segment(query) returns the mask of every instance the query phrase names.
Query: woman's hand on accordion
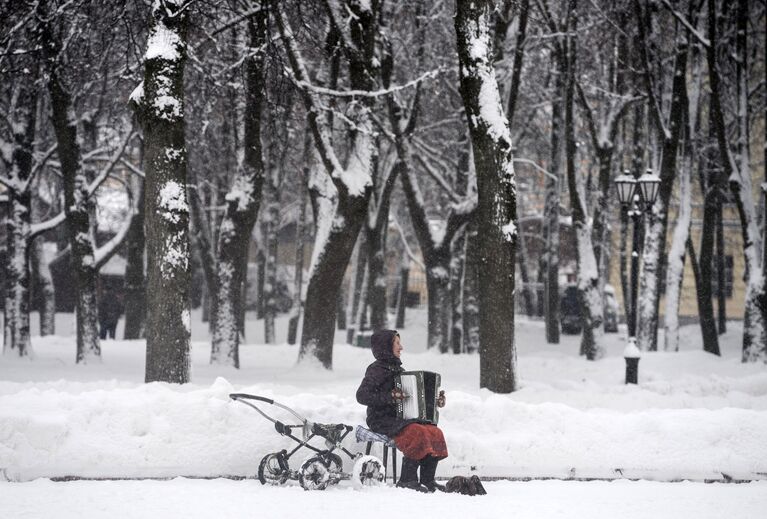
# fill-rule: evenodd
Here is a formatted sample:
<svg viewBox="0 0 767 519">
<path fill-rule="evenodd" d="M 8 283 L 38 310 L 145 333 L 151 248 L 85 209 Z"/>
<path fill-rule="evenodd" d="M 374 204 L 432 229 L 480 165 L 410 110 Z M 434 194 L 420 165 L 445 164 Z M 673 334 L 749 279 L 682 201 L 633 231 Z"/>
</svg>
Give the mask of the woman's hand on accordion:
<svg viewBox="0 0 767 519">
<path fill-rule="evenodd" d="M 409 396 L 399 388 L 394 388 L 391 392 L 391 396 L 395 403 L 396 402 L 400 402 L 404 400 Z"/>
<path fill-rule="evenodd" d="M 437 400 L 437 406 L 440 408 L 445 407 L 446 403 L 446 398 L 445 391 L 441 390 L 439 393 Z"/>
</svg>

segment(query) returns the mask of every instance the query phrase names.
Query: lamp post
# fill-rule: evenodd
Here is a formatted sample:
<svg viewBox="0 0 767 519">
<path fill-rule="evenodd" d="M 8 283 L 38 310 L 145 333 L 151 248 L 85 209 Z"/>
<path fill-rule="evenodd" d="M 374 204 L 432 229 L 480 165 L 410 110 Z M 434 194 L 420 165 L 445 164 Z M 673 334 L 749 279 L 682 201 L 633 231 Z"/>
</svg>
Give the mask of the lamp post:
<svg viewBox="0 0 767 519">
<path fill-rule="evenodd" d="M 625 309 L 627 318 L 629 344 L 636 344 L 637 299 L 638 293 L 639 256 L 640 227 L 643 214 L 651 211 L 659 193 L 660 179 L 650 168 L 644 174 L 633 176 L 626 170 L 614 180 L 622 210 L 632 217 L 633 225 L 630 294 L 630 307 Z M 628 369 L 626 383 L 636 383 L 636 368 L 635 364 L 632 368 L 633 377 L 628 377 Z M 631 357 L 634 364 L 639 361 L 635 357 Z M 628 367 L 629 357 L 626 357 Z"/>
</svg>

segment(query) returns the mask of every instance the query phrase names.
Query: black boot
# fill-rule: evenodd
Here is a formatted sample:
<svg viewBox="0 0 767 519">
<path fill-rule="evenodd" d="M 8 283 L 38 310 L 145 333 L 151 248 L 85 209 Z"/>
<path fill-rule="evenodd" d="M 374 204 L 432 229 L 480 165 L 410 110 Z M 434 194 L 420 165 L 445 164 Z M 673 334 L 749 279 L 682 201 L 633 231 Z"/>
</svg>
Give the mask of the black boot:
<svg viewBox="0 0 767 519">
<path fill-rule="evenodd" d="M 396 485 L 397 487 L 410 489 L 422 492 L 428 492 L 427 488 L 419 483 L 417 472 L 419 465 L 418 461 L 403 456 L 400 478 Z"/>
<path fill-rule="evenodd" d="M 429 492 L 433 492 L 437 490 L 445 492 L 445 486 L 437 483 L 435 480 L 435 475 L 437 466 L 439 459 L 429 455 L 428 455 L 421 460 L 420 461 L 420 484 L 427 488 Z"/>
</svg>

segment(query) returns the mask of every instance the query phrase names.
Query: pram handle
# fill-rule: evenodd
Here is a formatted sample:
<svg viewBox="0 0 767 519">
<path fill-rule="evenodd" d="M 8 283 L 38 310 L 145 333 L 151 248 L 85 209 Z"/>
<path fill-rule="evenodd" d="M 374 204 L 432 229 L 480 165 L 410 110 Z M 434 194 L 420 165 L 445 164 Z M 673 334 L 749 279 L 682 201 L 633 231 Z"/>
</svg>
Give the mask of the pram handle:
<svg viewBox="0 0 767 519">
<path fill-rule="evenodd" d="M 271 405 L 274 405 L 274 400 L 259 396 L 241 393 L 233 393 L 228 396 L 233 400 L 244 399 L 248 399 L 262 401 Z"/>
<path fill-rule="evenodd" d="M 271 417 L 260 409 L 255 405 L 246 400 L 257 400 L 283 409 L 287 411 L 297 418 L 304 426 L 308 422 L 305 418 L 292 409 L 274 400 L 256 395 L 240 393 L 233 393 L 228 396 L 233 400 L 240 402 L 253 408 L 263 416 L 277 425 L 278 421 Z"/>
</svg>

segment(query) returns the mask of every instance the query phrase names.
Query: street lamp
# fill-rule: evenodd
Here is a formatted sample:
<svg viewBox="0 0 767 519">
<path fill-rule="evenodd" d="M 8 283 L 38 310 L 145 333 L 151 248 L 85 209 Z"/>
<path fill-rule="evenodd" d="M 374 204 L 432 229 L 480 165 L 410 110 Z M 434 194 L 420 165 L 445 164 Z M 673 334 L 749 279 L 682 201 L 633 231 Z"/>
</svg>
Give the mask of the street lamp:
<svg viewBox="0 0 767 519">
<path fill-rule="evenodd" d="M 636 344 L 637 297 L 638 293 L 639 259 L 640 226 L 643 213 L 651 211 L 659 193 L 661 179 L 648 168 L 645 173 L 641 175 L 632 176 L 627 169 L 613 181 L 616 186 L 619 200 L 623 210 L 627 215 L 632 217 L 633 223 L 632 256 L 631 263 L 630 308 L 626 309 L 628 329 L 628 344 Z M 636 383 L 635 375 L 632 382 L 627 377 L 627 383 Z"/>
</svg>

